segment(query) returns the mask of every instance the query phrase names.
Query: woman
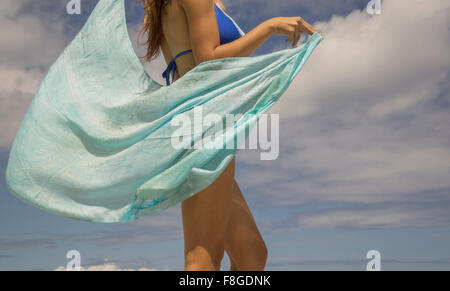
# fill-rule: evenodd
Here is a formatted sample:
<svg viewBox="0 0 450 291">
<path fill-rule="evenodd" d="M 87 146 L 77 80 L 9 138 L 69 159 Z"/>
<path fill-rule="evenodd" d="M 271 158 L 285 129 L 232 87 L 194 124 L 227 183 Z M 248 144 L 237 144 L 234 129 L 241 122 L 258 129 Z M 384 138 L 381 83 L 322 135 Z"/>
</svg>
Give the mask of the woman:
<svg viewBox="0 0 450 291">
<path fill-rule="evenodd" d="M 148 33 L 146 60 L 151 60 L 161 50 L 169 67 L 163 75 L 170 86 L 170 76 L 175 81 L 200 63 L 211 60 L 232 57 L 248 57 L 274 34 L 288 36 L 287 42 L 292 42 L 292 47 L 296 46 L 302 33 L 312 34 L 319 31 L 299 17 L 279 17 L 270 19 L 262 23 L 244 35 L 238 26 L 226 13 L 223 3 L 219 0 L 142 0 L 146 12 L 142 33 Z M 217 180 L 208 187 L 181 203 L 185 245 L 185 270 L 219 270 L 222 259 L 226 250 L 231 262 L 231 270 L 263 270 L 266 263 L 267 249 L 246 202 L 235 179 L 235 157 Z"/>
</svg>

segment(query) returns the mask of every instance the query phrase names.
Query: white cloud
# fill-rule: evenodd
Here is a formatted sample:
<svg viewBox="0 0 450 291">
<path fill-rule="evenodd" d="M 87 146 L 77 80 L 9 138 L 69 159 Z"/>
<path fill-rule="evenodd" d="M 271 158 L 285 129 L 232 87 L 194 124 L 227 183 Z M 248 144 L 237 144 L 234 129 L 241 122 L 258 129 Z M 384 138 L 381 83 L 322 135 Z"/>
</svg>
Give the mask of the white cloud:
<svg viewBox="0 0 450 291">
<path fill-rule="evenodd" d="M 286 94 L 270 111 L 280 113 L 281 122 L 280 127 L 281 151 L 279 160 L 268 163 L 258 161 L 256 154 L 242 152 L 238 158 L 247 167 L 240 171 L 237 179 L 255 191 L 259 189 L 258 198 L 266 200 L 267 205 L 292 205 L 317 201 L 355 202 L 368 203 L 414 199 L 426 199 L 417 193 L 440 190 L 447 194 L 438 198 L 450 200 L 450 180 L 450 133 L 449 129 L 450 117 L 448 107 L 439 105 L 437 101 L 449 103 L 450 99 L 448 88 L 450 65 L 449 11 L 450 2 L 443 0 L 423 1 L 396 0 L 383 2 L 383 14 L 371 16 L 364 11 L 357 10 L 344 17 L 333 17 L 329 22 L 317 24 L 324 33 L 325 38 Z"/>
<path fill-rule="evenodd" d="M 0 49 L 0 78 L 2 82 L 0 86 L 0 150 L 7 150 L 10 146 L 29 105 L 43 78 L 47 69 L 63 49 L 68 40 L 64 32 L 63 18 L 64 13 L 51 15 L 51 11 L 36 9 L 40 6 L 31 0 L 2 0 L 0 7 L 0 38 L 2 42 Z"/>
<path fill-rule="evenodd" d="M 123 268 L 119 267 L 116 263 L 111 262 L 111 263 L 106 260 L 104 264 L 88 266 L 89 267 L 82 267 L 81 265 L 80 271 L 160 271 L 160 270 L 153 268 L 146 268 L 144 267 L 136 269 L 130 268 Z M 66 267 L 64 266 L 60 266 L 53 271 L 66 271 Z M 168 272 L 168 269 L 164 270 Z"/>
<path fill-rule="evenodd" d="M 356 114 L 365 113 L 385 100 L 402 99 L 411 96 L 415 103 L 435 97 L 437 83 L 444 78 L 450 64 L 450 43 L 448 27 L 450 3 L 444 0 L 383 1 L 383 14 L 371 16 L 364 11 L 357 10 L 344 17 L 333 17 L 329 22 L 316 24 L 324 33 L 325 39 L 318 48 L 297 81 L 290 89 L 285 98 L 296 102 L 294 107 L 286 102 L 280 102 L 279 107 L 283 114 L 293 117 L 300 115 L 306 116 L 328 110 L 332 113 L 345 111 L 347 119 L 354 119 Z M 406 107 L 401 105 L 398 110 Z"/>
<path fill-rule="evenodd" d="M 1 65 L 6 65 L 23 68 L 41 66 L 48 67 L 59 54 L 68 42 L 68 38 L 64 33 L 64 17 L 67 17 L 64 10 L 57 10 L 61 13 L 54 13 L 55 8 L 59 7 L 61 3 L 56 1 L 46 9 L 34 1 L 28 0 L 2 0 L 0 12 L 0 37 L 2 44 L 0 47 Z"/>
</svg>

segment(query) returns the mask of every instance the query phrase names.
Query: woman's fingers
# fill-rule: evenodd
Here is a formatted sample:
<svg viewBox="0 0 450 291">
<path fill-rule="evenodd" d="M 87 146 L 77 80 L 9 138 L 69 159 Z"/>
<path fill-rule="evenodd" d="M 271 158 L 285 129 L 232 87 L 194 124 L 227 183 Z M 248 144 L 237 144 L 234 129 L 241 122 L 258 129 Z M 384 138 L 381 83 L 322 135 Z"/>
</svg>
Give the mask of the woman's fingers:
<svg viewBox="0 0 450 291">
<path fill-rule="evenodd" d="M 305 33 L 308 33 L 310 35 L 314 34 L 316 32 L 320 33 L 320 34 L 322 33 L 313 26 L 307 22 L 303 20 L 300 20 L 301 24 L 304 29 Z"/>
<path fill-rule="evenodd" d="M 275 27 L 277 34 L 284 35 L 288 37 L 285 41 L 287 43 L 292 42 L 292 47 L 296 46 L 300 40 L 301 34 L 305 33 L 311 35 L 317 32 L 322 35 L 322 33 L 310 24 L 308 23 L 300 17 L 279 17 L 272 20 L 274 23 L 272 27 Z"/>
<path fill-rule="evenodd" d="M 293 36 L 294 40 L 292 46 L 293 47 L 295 47 L 298 43 L 300 39 L 300 32 L 301 34 L 300 28 L 301 27 L 297 26 L 294 33 L 294 38 Z"/>
<path fill-rule="evenodd" d="M 293 41 L 293 37 L 291 36 L 289 36 L 288 39 L 285 40 L 286 43 L 288 43 L 292 41 Z"/>
<path fill-rule="evenodd" d="M 284 27 L 285 35 L 289 36 L 288 37 L 288 39 L 286 39 L 286 43 L 288 43 L 294 40 L 295 36 L 295 26 L 292 25 L 292 23 L 289 23 L 285 24 L 285 29 Z"/>
</svg>

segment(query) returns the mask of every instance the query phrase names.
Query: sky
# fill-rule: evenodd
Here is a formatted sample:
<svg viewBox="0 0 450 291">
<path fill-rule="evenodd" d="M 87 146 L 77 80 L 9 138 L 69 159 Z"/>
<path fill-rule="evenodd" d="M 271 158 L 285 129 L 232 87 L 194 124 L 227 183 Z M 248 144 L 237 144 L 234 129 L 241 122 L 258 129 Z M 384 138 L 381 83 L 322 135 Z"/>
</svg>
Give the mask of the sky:
<svg viewBox="0 0 450 291">
<path fill-rule="evenodd" d="M 446 0 L 383 0 L 381 14 L 369 15 L 365 8 L 369 0 L 222 0 L 228 12 L 246 32 L 267 19 L 279 16 L 301 16 L 324 32 L 324 39 L 285 94 L 268 112 L 280 114 L 280 155 L 275 161 L 260 161 L 258 151 L 242 150 L 237 155 L 236 179 L 253 213 L 269 251 L 267 270 L 365 270 L 368 262 L 366 255 L 371 249 L 381 252 L 381 270 L 450 270 L 450 264 L 450 82 L 450 2 Z M 65 10 L 66 0 L 1 0 L 0 5 L 0 171 L 0 270 L 51 270 L 64 268 L 68 261 L 66 255 L 69 250 L 79 250 L 84 269 L 115 269 L 182 270 L 184 262 L 181 211 L 179 206 L 141 220 L 124 224 L 100 224 L 77 221 L 51 214 L 25 204 L 8 192 L 4 177 L 11 144 L 34 94 L 50 66 L 81 28 L 97 0 L 82 0 L 82 15 L 68 15 Z M 144 47 L 136 45 L 137 34 L 143 14 L 138 3 L 127 0 L 127 18 L 130 35 L 138 55 L 145 55 Z M 259 55 L 287 48 L 283 37 L 273 37 L 254 54 Z M 155 80 L 162 83 L 161 73 L 164 69 L 164 61 L 160 58 L 143 65 Z M 225 254 L 222 270 L 230 266 Z"/>
</svg>

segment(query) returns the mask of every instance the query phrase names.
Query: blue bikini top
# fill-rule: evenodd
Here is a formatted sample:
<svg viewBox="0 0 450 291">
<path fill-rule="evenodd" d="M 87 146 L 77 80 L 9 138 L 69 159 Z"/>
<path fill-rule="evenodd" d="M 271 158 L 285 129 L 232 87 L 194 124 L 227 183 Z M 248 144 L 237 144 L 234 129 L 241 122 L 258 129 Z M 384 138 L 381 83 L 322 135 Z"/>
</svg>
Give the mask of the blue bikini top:
<svg viewBox="0 0 450 291">
<path fill-rule="evenodd" d="M 217 3 L 215 3 L 216 17 L 218 25 L 220 37 L 220 44 L 222 45 L 233 41 L 241 37 L 245 34 L 233 19 L 224 11 L 220 7 Z M 172 75 L 172 82 L 175 74 L 177 67 L 175 62 L 177 58 L 189 53 L 193 53 L 191 49 L 182 52 L 177 55 L 168 65 L 167 69 L 163 73 L 162 75 L 166 80 L 167 87 L 170 85 L 170 75 Z"/>
</svg>

